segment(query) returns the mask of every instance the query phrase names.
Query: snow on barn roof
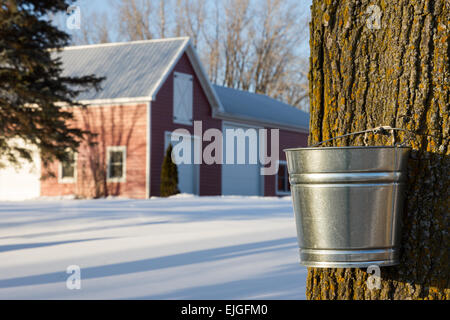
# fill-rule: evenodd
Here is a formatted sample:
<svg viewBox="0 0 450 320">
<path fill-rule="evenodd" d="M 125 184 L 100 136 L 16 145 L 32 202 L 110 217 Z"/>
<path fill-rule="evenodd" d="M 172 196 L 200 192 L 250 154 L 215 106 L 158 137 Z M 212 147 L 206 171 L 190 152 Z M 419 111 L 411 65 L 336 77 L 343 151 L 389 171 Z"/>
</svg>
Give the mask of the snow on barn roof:
<svg viewBox="0 0 450 320">
<path fill-rule="evenodd" d="M 212 116 L 218 118 L 302 131 L 307 131 L 309 124 L 309 115 L 302 111 L 282 102 L 264 95 L 217 86 L 211 84 L 193 47 L 187 37 L 174 38 L 79 46 L 67 47 L 60 52 L 55 54 L 60 57 L 63 64 L 63 76 L 79 76 L 93 74 L 97 76 L 106 78 L 101 85 L 103 89 L 99 91 L 91 90 L 80 94 L 77 99 L 87 104 L 94 103 L 115 103 L 142 102 L 154 100 L 159 89 L 173 69 L 183 53 L 187 54 L 213 109 Z"/>
<path fill-rule="evenodd" d="M 266 95 L 253 93 L 245 91 L 214 85 L 213 86 L 225 110 L 225 113 L 232 117 L 236 117 L 245 120 L 257 119 L 261 122 L 269 124 L 280 125 L 284 126 L 287 125 L 297 128 L 302 128 L 307 130 L 309 126 L 309 114 L 294 107 Z"/>
</svg>

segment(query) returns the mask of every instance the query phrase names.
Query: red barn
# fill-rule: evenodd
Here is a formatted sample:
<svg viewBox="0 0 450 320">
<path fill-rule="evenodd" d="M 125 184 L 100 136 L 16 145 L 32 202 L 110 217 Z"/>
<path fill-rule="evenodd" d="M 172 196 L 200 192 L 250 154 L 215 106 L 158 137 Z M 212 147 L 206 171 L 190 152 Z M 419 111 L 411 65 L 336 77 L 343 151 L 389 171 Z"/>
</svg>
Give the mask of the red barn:
<svg viewBox="0 0 450 320">
<path fill-rule="evenodd" d="M 229 153 L 234 157 L 232 149 L 226 149 L 228 136 L 224 132 L 240 129 L 245 133 L 245 159 L 251 157 L 251 144 L 256 145 L 258 152 L 262 150 L 280 156 L 272 159 L 279 168 L 274 174 L 262 175 L 261 168 L 270 164 L 248 161 L 244 163 L 207 163 L 179 164 L 179 189 L 183 192 L 201 195 L 259 195 L 272 196 L 289 194 L 289 189 L 283 149 L 289 147 L 306 146 L 309 118 L 307 113 L 263 95 L 212 85 L 209 80 L 195 51 L 188 38 L 168 39 L 69 47 L 60 53 L 64 68 L 64 75 L 80 75 L 93 74 L 106 77 L 100 92 L 90 91 L 82 94 L 78 99 L 89 106 L 85 108 L 75 108 L 75 125 L 98 134 L 95 138 L 83 143 L 71 162 L 54 164 L 44 170 L 51 170 L 56 177 L 42 180 L 40 186 L 41 196 L 74 195 L 92 197 L 106 195 L 142 198 L 159 195 L 161 167 L 166 148 L 176 136 L 171 133 L 180 128 L 191 134 L 182 138 L 192 142 L 192 153 L 199 152 L 200 156 L 213 139 L 205 139 L 204 133 L 209 129 L 216 129 L 223 133 L 223 162 Z M 265 137 L 261 129 L 279 129 L 279 139 L 272 140 L 273 130 Z M 194 132 L 194 125 L 201 125 L 200 132 Z M 277 150 L 272 150 L 272 142 L 279 143 Z M 255 129 L 251 135 L 249 129 Z"/>
</svg>

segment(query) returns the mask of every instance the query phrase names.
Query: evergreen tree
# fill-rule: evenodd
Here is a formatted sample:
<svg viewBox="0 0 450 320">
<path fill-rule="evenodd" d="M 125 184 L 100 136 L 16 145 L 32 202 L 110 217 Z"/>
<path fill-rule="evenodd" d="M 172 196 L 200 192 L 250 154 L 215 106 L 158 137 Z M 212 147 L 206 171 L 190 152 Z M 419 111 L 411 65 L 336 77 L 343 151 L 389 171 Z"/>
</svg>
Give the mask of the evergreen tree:
<svg viewBox="0 0 450 320">
<path fill-rule="evenodd" d="M 30 148 L 15 145 L 13 141 L 20 139 L 28 145 L 38 146 L 44 165 L 55 159 L 67 160 L 69 151 L 76 151 L 82 139 L 88 132 L 69 126 L 73 115 L 69 108 L 61 108 L 61 106 L 82 106 L 74 100 L 79 93 L 91 89 L 98 90 L 101 79 L 91 75 L 76 77 L 62 77 L 62 64 L 56 53 L 69 43 L 69 35 L 52 25 L 47 16 L 66 11 L 74 0 L 5 0 L 0 5 L 0 158 L 6 162 L 17 163 L 20 158 L 31 160 Z"/>
<path fill-rule="evenodd" d="M 162 166 L 161 175 L 160 194 L 162 197 L 166 197 L 177 194 L 179 193 L 178 186 L 178 172 L 176 164 L 172 161 L 171 157 L 172 151 L 172 145 L 169 145 L 166 151 L 165 157 L 164 157 Z"/>
</svg>

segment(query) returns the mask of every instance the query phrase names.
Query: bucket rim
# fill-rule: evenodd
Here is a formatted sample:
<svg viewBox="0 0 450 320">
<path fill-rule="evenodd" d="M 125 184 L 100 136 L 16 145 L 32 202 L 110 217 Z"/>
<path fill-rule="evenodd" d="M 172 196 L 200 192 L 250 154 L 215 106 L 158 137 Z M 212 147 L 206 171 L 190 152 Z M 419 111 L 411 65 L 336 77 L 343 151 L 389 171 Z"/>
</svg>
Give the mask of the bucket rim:
<svg viewBox="0 0 450 320">
<path fill-rule="evenodd" d="M 400 149 L 412 149 L 411 147 L 407 146 L 343 146 L 337 147 L 339 146 L 335 146 L 331 147 L 303 147 L 289 148 L 283 149 L 284 152 L 291 151 L 313 150 L 324 150 L 343 149 L 395 149 L 393 148 Z"/>
</svg>

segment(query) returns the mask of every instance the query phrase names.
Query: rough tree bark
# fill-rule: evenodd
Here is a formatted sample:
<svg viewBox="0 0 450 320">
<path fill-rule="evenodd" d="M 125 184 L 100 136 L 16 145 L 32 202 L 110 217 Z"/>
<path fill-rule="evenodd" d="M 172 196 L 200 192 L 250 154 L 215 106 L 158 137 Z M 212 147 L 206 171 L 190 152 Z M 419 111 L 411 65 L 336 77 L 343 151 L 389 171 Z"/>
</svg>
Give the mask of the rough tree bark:
<svg viewBox="0 0 450 320">
<path fill-rule="evenodd" d="M 311 51 L 310 84 L 311 118 L 309 144 L 347 133 L 384 125 L 403 128 L 436 137 L 417 135 L 412 142 L 413 149 L 408 166 L 408 188 L 403 220 L 401 262 L 399 266 L 381 268 L 381 289 L 369 290 L 366 284 L 368 275 L 365 269 L 308 269 L 307 299 L 450 299 L 448 258 L 449 238 L 448 230 L 450 153 L 449 144 L 449 62 L 450 4 L 449 0 L 400 0 L 396 1 L 378 0 L 313 0 L 310 42 Z M 330 142 L 326 145 L 392 145 L 391 137 L 370 134 L 365 136 L 355 136 Z M 400 133 L 396 135 L 397 141 L 406 138 Z"/>
</svg>

